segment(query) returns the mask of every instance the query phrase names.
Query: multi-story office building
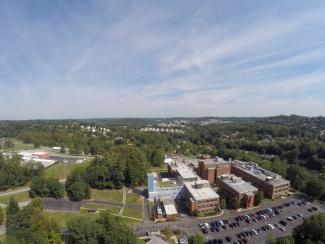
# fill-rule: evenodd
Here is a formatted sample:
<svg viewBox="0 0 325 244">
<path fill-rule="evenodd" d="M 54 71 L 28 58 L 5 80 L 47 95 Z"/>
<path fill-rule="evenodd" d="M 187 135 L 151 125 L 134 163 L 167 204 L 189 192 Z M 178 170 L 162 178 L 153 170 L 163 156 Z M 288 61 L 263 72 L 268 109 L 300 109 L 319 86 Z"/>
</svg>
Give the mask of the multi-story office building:
<svg viewBox="0 0 325 244">
<path fill-rule="evenodd" d="M 185 164 L 184 163 L 180 163 L 178 164 L 172 164 L 168 165 L 168 170 L 169 174 L 178 178 L 183 182 L 195 181 L 199 178 L 198 177 L 194 170 Z"/>
<path fill-rule="evenodd" d="M 219 176 L 217 179 L 217 184 L 221 191 L 221 192 L 237 201 L 238 201 L 240 207 L 249 208 L 254 206 L 254 198 L 255 194 L 258 190 L 258 189 L 249 183 L 244 181 L 239 177 L 236 176 L 232 174 L 224 174 L 226 175 Z"/>
<path fill-rule="evenodd" d="M 200 160 L 199 165 L 198 174 L 204 179 L 208 180 L 210 184 L 216 184 L 218 177 L 228 174 L 233 174 L 240 177 L 244 180 L 250 183 L 256 187 L 261 191 L 263 191 L 266 197 L 273 199 L 275 199 L 288 194 L 290 183 L 288 180 L 284 179 L 279 175 L 267 170 L 257 166 L 255 163 L 238 161 L 230 162 L 225 161 L 219 158 L 212 159 Z"/>
<path fill-rule="evenodd" d="M 216 182 L 216 178 L 222 175 L 231 173 L 230 172 L 230 163 L 220 158 L 216 157 L 212 159 L 207 159 L 201 160 L 199 161 L 198 174 L 204 179 L 208 180 L 210 184 L 215 184 Z"/>
<path fill-rule="evenodd" d="M 186 193 L 186 205 L 191 212 L 194 213 L 207 212 L 211 211 L 215 211 L 219 209 L 219 196 L 210 186 L 209 182 L 206 180 L 197 180 L 199 181 L 191 182 L 187 182 L 183 185 L 185 185 Z"/>
<path fill-rule="evenodd" d="M 274 199 L 278 198 L 282 196 L 288 195 L 290 184 L 289 180 L 284 179 L 279 175 L 277 174 L 257 166 L 255 163 L 247 162 L 236 161 L 231 164 L 231 173 L 241 177 L 246 181 L 248 181 L 260 190 L 264 192 L 265 196 L 269 198 Z"/>
</svg>

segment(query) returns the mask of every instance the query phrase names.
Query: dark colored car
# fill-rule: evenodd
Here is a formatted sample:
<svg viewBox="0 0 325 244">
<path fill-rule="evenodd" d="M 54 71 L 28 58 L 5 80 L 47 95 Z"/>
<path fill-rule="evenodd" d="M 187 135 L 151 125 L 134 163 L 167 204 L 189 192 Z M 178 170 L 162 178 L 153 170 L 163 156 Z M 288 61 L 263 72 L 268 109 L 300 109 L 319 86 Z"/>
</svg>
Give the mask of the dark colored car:
<svg viewBox="0 0 325 244">
<path fill-rule="evenodd" d="M 231 237 L 227 236 L 226 238 L 225 236 L 225 240 L 228 242 L 231 242 Z"/>
<path fill-rule="evenodd" d="M 280 220 L 279 223 L 284 226 L 288 225 L 287 224 L 287 222 L 283 220 Z"/>
<path fill-rule="evenodd" d="M 318 209 L 318 208 L 314 206 L 314 207 L 311 208 L 315 211 L 319 210 Z"/>
</svg>

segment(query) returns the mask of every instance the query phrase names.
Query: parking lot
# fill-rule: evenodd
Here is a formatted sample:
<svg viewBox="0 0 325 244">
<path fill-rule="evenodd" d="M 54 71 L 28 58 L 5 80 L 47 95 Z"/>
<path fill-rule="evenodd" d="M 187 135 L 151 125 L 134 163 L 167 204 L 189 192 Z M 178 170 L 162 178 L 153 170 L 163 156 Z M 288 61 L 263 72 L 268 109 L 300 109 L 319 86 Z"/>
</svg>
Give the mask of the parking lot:
<svg viewBox="0 0 325 244">
<path fill-rule="evenodd" d="M 207 244 L 222 243 L 264 243 L 268 236 L 278 237 L 290 235 L 294 227 L 300 225 L 305 217 L 307 217 L 318 212 L 318 208 L 311 204 L 312 203 L 291 199 L 284 202 L 276 204 L 270 209 L 263 208 L 247 213 L 243 213 L 231 218 L 221 218 L 210 219 L 209 221 L 205 221 L 196 226 L 197 230 L 204 234 Z M 208 224 L 209 228 L 203 227 L 204 223 Z M 285 221 L 281 225 L 280 221 Z M 289 220 L 286 218 L 291 217 Z"/>
<path fill-rule="evenodd" d="M 308 202 L 303 196 L 292 196 L 285 199 L 280 199 L 276 201 L 266 202 L 260 207 L 244 211 L 239 213 L 233 210 L 228 210 L 220 217 L 211 217 L 204 219 L 199 219 L 193 216 L 183 217 L 177 221 L 173 222 L 154 223 L 148 220 L 134 226 L 134 231 L 141 236 L 145 236 L 147 232 L 154 232 L 169 227 L 180 230 L 183 237 L 187 237 L 200 232 L 206 239 L 206 243 L 210 244 L 218 243 L 217 240 L 223 243 L 233 243 L 241 239 L 243 244 L 244 239 L 249 243 L 264 243 L 268 236 L 278 237 L 290 235 L 294 227 L 300 225 L 303 221 L 303 219 L 324 210 L 322 210 L 317 206 L 318 210 L 309 212 L 308 209 L 316 206 Z M 254 222 L 252 219 L 249 224 L 244 220 L 238 221 L 239 226 L 234 227 L 230 227 L 229 224 L 225 224 L 225 229 L 218 227 L 219 231 L 218 232 L 214 231 L 214 232 L 209 229 L 205 235 L 199 225 L 202 223 L 208 223 L 210 226 L 212 222 L 215 222 L 221 220 L 229 220 L 231 223 L 238 222 L 234 219 L 238 216 L 250 215 L 262 210 L 269 208 L 273 208 L 290 202 L 290 206 L 278 209 L 279 215 L 277 215 L 261 220 Z M 261 228 L 269 224 L 278 224 L 286 229 L 283 231 L 278 227 L 274 226 L 274 228 L 262 232 Z M 289 221 L 285 218 L 289 216 L 297 216 L 300 212 L 303 217 L 296 217 L 296 220 Z M 247 236 L 239 238 L 237 235 L 243 232 L 247 232 Z M 254 229 L 258 231 L 258 235 L 250 234 L 248 233 Z M 283 226 L 278 223 L 282 220 L 286 220 L 287 225 Z M 232 239 L 228 242 L 224 239 L 229 236 Z M 305 204 L 297 205 L 301 202 L 305 202 Z M 292 201 L 296 204 L 291 204 Z"/>
</svg>

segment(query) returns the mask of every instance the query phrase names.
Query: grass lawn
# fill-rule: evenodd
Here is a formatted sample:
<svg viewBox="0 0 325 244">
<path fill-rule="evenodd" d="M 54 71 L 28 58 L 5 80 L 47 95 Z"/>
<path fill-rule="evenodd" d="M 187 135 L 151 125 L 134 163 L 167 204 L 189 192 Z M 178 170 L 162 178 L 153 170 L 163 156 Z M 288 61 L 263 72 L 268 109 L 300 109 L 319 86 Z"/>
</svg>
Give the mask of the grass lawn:
<svg viewBox="0 0 325 244">
<path fill-rule="evenodd" d="M 157 183 L 159 184 L 158 185 L 162 187 L 170 187 L 175 185 L 175 183 L 174 185 L 175 181 L 161 181 Z"/>
<path fill-rule="evenodd" d="M 128 193 L 127 196 L 126 203 L 136 203 L 140 204 L 142 203 L 141 196 L 139 194 L 133 193 Z"/>
<path fill-rule="evenodd" d="M 131 226 L 129 225 L 139 224 L 140 221 L 130 219 L 116 216 L 121 222 L 122 223 L 126 225 Z"/>
<path fill-rule="evenodd" d="M 89 219 L 95 219 L 99 218 L 99 214 L 94 214 L 86 212 L 87 213 L 81 212 L 70 212 L 52 211 L 44 211 L 44 212 L 48 217 L 52 218 L 57 221 L 58 225 L 61 227 L 66 227 L 67 222 L 68 222 L 72 219 L 79 216 L 83 216 Z"/>
<path fill-rule="evenodd" d="M 11 196 L 14 197 L 17 202 L 21 202 L 31 200 L 31 198 L 29 196 L 28 190 L 27 192 L 23 192 L 10 195 L 5 196 L 1 196 L 0 199 L 0 203 L 7 204 L 8 204 Z"/>
<path fill-rule="evenodd" d="M 94 213 L 90 213 L 82 211 L 78 212 L 71 212 L 51 211 L 44 211 L 44 212 L 48 217 L 52 218 L 57 221 L 57 222 L 60 227 L 66 227 L 67 223 L 72 219 L 76 217 L 81 216 L 85 217 L 89 219 L 95 220 L 99 218 L 101 216 L 98 214 Z M 122 223 L 126 225 L 130 225 L 139 223 L 139 221 L 128 219 L 127 218 L 117 217 Z"/>
<path fill-rule="evenodd" d="M 123 196 L 123 190 L 102 190 L 92 189 L 91 192 L 91 199 L 102 200 L 109 200 L 117 202 L 122 202 Z"/>
<path fill-rule="evenodd" d="M 142 219 L 142 212 L 140 211 L 128 208 L 124 208 L 123 212 L 123 216 L 131 217 L 133 218 Z"/>
<path fill-rule="evenodd" d="M 86 161 L 82 163 L 58 163 L 51 166 L 45 169 L 44 174 L 43 172 L 44 177 L 49 178 L 51 177 L 56 178 L 62 179 L 67 177 L 73 170 L 79 167 L 82 168 L 86 167 L 89 165 L 89 161 Z"/>
<path fill-rule="evenodd" d="M 6 234 L 2 234 L 1 236 L 0 234 L 0 243 L 6 243 L 4 242 L 6 238 Z"/>
<path fill-rule="evenodd" d="M 15 139 L 13 139 L 15 145 L 14 149 L 17 151 L 23 150 L 34 149 L 35 149 L 33 144 L 27 144 L 19 140 Z"/>
<path fill-rule="evenodd" d="M 161 167 L 150 167 L 149 173 L 150 172 L 161 172 L 168 171 L 167 167 L 168 166 L 164 165 Z"/>
</svg>

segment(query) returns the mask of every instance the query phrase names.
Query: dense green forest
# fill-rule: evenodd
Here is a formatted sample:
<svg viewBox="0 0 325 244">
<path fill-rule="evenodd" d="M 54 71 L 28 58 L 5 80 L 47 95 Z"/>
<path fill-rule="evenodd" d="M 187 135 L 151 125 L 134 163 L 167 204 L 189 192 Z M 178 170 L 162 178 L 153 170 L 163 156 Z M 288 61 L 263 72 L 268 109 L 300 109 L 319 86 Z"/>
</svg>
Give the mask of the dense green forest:
<svg viewBox="0 0 325 244">
<path fill-rule="evenodd" d="M 289 179 L 295 188 L 317 198 L 325 199 L 325 117 L 319 117 L 310 118 L 299 116 L 278 116 L 262 118 L 192 118 L 116 119 L 67 120 L 43 121 L 0 121 L 0 135 L 2 148 L 9 150 L 14 146 L 13 138 L 38 146 L 60 146 L 63 152 L 78 155 L 91 155 L 102 156 L 95 159 L 85 172 L 80 172 L 80 178 L 92 187 L 101 188 L 118 188 L 123 185 L 134 186 L 145 184 L 145 174 L 150 166 L 161 166 L 165 153 L 177 153 L 192 156 L 200 154 L 208 154 L 221 157 L 256 162 L 261 166 L 276 172 Z M 161 123 L 172 123 L 176 120 L 184 120 L 188 121 L 182 127 L 184 133 L 152 132 L 144 132 L 139 129 L 148 126 L 157 126 Z M 24 177 L 18 177 L 19 182 L 9 183 L 0 185 L 5 189 L 9 186 L 21 185 L 30 179 L 32 172 L 25 170 L 26 166 L 20 166 Z M 201 122 L 212 119 L 218 122 L 202 126 Z M 0 157 L 0 167 L 6 168 L 2 162 Z M 137 167 L 131 166 L 131 160 Z M 106 171 L 105 177 L 101 176 Z"/>
</svg>

